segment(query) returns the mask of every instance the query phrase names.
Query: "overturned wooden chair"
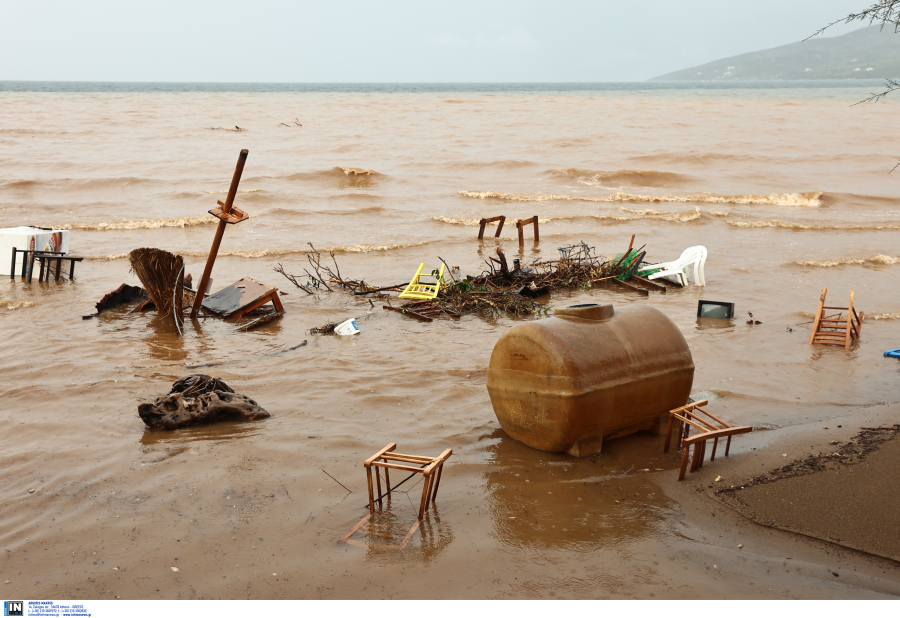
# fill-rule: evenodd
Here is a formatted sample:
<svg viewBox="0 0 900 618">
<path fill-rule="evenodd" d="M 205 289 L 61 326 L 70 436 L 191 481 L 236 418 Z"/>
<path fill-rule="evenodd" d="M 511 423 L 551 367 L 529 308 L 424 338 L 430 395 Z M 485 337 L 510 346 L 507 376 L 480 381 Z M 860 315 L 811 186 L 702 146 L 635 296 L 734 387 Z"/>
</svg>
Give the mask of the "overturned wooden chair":
<svg viewBox="0 0 900 618">
<path fill-rule="evenodd" d="M 678 481 L 684 479 L 689 458 L 690 447 L 694 446 L 690 472 L 693 472 L 702 467 L 705 456 L 706 441 L 713 439 L 713 446 L 710 461 L 714 461 L 719 438 L 727 438 L 725 456 L 729 454 L 732 435 L 752 432 L 752 426 L 733 426 L 719 419 L 700 406 L 709 404 L 707 399 L 696 402 L 670 411 L 667 435 L 664 447 L 664 452 L 668 452 L 670 447 L 672 430 L 676 421 L 680 423 L 678 443 L 684 448 Z M 700 433 L 689 437 L 691 427 L 697 429 Z"/>
<path fill-rule="evenodd" d="M 452 449 L 446 449 L 439 457 L 418 456 L 395 453 L 396 443 L 391 443 L 363 462 L 366 469 L 369 498 L 369 513 L 338 541 L 358 546 L 400 550 L 404 549 L 420 525 L 425 515 L 434 503 L 438 492 L 444 462 L 452 455 Z M 416 521 L 399 543 L 388 544 L 382 543 L 369 543 L 351 538 L 355 534 L 362 529 L 367 535 L 395 540 L 388 527 L 378 525 L 374 520 L 376 513 L 376 502 L 380 512 L 383 508 L 383 502 L 390 504 L 392 488 L 390 482 L 390 469 L 413 473 L 406 479 L 395 485 L 394 489 L 416 474 L 424 475 L 423 489 Z M 382 493 L 380 468 L 384 468 L 385 486 L 385 493 Z M 373 467 L 375 474 L 375 481 L 373 485 Z"/>
<path fill-rule="evenodd" d="M 832 307 L 823 305 L 826 298 L 827 288 L 822 289 L 819 305 L 814 322 L 809 344 L 839 345 L 848 348 L 854 339 L 859 339 L 864 316 L 864 312 L 857 313 L 853 306 L 854 298 L 854 290 L 851 290 L 849 303 L 849 307 Z M 836 318 L 825 316 L 825 310 L 833 310 L 840 311 Z M 843 311 L 847 314 L 845 320 L 841 316 Z"/>
</svg>

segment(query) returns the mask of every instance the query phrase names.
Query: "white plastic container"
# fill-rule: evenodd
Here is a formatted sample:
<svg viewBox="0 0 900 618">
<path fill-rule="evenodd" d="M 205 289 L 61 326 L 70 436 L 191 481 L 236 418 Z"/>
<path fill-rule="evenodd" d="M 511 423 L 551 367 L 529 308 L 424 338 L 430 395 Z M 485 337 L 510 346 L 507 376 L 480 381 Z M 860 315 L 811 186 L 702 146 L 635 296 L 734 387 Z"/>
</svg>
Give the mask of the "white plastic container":
<svg viewBox="0 0 900 618">
<path fill-rule="evenodd" d="M 349 319 L 335 327 L 334 334 L 341 336 L 345 336 L 359 334 L 360 331 L 354 319 Z"/>
<path fill-rule="evenodd" d="M 25 226 L 0 229 L 0 275 L 8 276 L 12 274 L 10 270 L 12 263 L 12 248 L 14 247 L 19 250 L 27 250 L 48 251 L 68 253 L 69 249 L 69 238 L 70 232 L 66 230 L 49 230 Z M 16 253 L 16 274 L 21 273 L 21 267 L 25 258 L 24 254 Z"/>
</svg>

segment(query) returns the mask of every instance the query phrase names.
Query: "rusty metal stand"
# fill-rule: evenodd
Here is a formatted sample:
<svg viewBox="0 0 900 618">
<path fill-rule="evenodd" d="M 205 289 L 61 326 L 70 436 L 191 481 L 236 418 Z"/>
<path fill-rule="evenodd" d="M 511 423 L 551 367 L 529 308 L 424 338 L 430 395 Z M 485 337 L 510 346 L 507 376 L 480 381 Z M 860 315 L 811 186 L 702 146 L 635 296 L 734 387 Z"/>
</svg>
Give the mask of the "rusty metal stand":
<svg viewBox="0 0 900 618">
<path fill-rule="evenodd" d="M 211 273 L 224 233 L 226 224 L 235 224 L 247 219 L 250 215 L 232 206 L 237 192 L 242 173 L 248 154 L 248 149 L 243 149 L 240 153 L 229 191 L 225 202 L 217 201 L 220 207 L 209 211 L 210 214 L 219 218 L 219 222 L 214 239 L 203 274 L 200 281 L 190 315 L 192 319 L 196 318 L 204 297 Z"/>
</svg>

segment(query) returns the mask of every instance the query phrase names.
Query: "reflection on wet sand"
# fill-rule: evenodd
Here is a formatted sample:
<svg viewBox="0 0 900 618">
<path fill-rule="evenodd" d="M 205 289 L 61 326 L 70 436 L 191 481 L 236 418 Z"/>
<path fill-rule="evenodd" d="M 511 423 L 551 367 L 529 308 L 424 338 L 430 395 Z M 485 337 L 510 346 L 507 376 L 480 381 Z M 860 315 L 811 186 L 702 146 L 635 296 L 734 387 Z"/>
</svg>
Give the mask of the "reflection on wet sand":
<svg viewBox="0 0 900 618">
<path fill-rule="evenodd" d="M 408 544 L 402 552 L 398 551 L 398 546 L 409 533 L 416 522 L 414 510 L 405 509 L 401 507 L 394 509 L 392 505 L 386 505 L 383 511 L 378 511 L 368 525 L 362 527 L 353 539 L 365 545 L 367 558 L 378 558 L 379 562 L 395 553 L 404 563 L 412 559 L 426 563 L 434 559 L 454 541 L 452 529 L 448 522 L 442 521 L 437 509 L 434 505 L 419 523 Z"/>
<path fill-rule="evenodd" d="M 562 548 L 574 551 L 586 551 L 627 544 L 632 541 L 661 536 L 677 506 L 643 475 L 658 469 L 670 469 L 676 465 L 671 456 L 663 454 L 659 436 L 637 434 L 604 443 L 603 454 L 580 459 L 534 450 L 508 437 L 499 430 L 490 437 L 498 439 L 489 449 L 492 460 L 486 478 L 495 538 L 503 544 L 518 547 Z"/>
</svg>

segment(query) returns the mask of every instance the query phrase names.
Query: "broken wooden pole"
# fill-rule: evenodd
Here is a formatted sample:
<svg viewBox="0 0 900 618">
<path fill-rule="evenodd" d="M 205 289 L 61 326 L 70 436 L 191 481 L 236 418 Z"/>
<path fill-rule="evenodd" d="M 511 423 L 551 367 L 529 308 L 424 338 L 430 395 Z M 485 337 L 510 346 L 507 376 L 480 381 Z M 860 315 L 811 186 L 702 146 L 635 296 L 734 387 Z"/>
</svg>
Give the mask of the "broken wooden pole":
<svg viewBox="0 0 900 618">
<path fill-rule="evenodd" d="M 499 237 L 501 233 L 506 217 L 504 216 L 495 216 L 497 217 L 486 218 L 482 218 L 479 223 L 480 227 L 478 238 L 480 240 L 482 240 L 484 235 L 485 229 L 487 224 L 497 221 L 498 225 L 495 237 Z"/>
<path fill-rule="evenodd" d="M 517 221 L 516 226 L 518 231 L 519 245 L 524 247 L 524 226 L 531 224 L 533 224 L 534 234 L 534 239 L 535 243 L 539 243 L 539 230 L 538 217 L 536 216 L 530 217 L 532 218 Z"/>
<path fill-rule="evenodd" d="M 248 215 L 239 209 L 233 208 L 233 204 L 246 160 L 248 155 L 248 149 L 241 149 L 231 184 L 225 203 L 217 202 L 222 208 L 210 210 L 210 214 L 219 218 L 219 222 L 203 274 L 200 281 L 193 306 L 190 314 L 190 318 L 196 318 L 208 286 L 211 273 L 223 237 L 226 224 L 233 224 L 247 219 Z"/>
</svg>

